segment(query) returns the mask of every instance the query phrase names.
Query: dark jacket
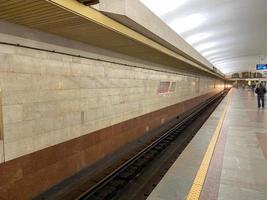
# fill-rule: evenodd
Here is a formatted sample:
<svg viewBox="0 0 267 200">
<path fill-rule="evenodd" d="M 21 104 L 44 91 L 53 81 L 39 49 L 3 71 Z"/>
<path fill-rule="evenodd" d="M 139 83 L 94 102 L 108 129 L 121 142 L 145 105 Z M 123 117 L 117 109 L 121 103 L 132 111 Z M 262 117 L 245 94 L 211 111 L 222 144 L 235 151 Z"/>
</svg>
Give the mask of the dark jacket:
<svg viewBox="0 0 267 200">
<path fill-rule="evenodd" d="M 263 97 L 266 92 L 266 91 L 265 87 L 261 86 L 259 87 L 257 87 L 255 91 L 255 92 L 258 96 Z"/>
</svg>

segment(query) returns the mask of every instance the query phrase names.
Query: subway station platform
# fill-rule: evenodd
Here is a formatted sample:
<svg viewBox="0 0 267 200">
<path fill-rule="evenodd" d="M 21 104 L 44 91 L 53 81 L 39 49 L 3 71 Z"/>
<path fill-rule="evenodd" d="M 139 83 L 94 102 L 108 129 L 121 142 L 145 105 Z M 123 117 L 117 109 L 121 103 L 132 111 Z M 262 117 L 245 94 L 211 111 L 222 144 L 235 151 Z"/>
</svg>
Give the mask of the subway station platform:
<svg viewBox="0 0 267 200">
<path fill-rule="evenodd" d="M 244 89 L 232 89 L 216 109 L 199 131 L 181 155 L 149 196 L 148 200 L 178 200 L 182 199 L 221 200 L 228 200 L 232 199 L 239 200 L 267 200 L 267 110 L 262 108 L 258 109 L 257 104 L 256 95 L 251 91 Z"/>
</svg>

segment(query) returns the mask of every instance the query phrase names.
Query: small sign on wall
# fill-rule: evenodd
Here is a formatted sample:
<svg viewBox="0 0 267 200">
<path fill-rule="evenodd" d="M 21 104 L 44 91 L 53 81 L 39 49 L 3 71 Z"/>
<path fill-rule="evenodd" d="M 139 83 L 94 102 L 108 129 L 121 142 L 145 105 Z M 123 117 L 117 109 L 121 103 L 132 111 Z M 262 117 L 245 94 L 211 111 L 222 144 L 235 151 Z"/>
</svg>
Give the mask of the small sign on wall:
<svg viewBox="0 0 267 200">
<path fill-rule="evenodd" d="M 170 86 L 169 87 L 169 92 L 175 92 L 176 88 L 176 82 L 171 82 Z"/>
<path fill-rule="evenodd" d="M 161 81 L 158 88 L 158 93 L 167 93 L 169 89 L 170 83 L 169 81 Z"/>
<path fill-rule="evenodd" d="M 267 64 L 257 64 L 256 66 L 256 70 L 267 70 Z"/>
<path fill-rule="evenodd" d="M 157 93 L 158 92 L 160 94 L 168 93 L 173 92 L 175 92 L 176 88 L 176 82 L 166 81 L 161 81 L 159 84 Z"/>
</svg>

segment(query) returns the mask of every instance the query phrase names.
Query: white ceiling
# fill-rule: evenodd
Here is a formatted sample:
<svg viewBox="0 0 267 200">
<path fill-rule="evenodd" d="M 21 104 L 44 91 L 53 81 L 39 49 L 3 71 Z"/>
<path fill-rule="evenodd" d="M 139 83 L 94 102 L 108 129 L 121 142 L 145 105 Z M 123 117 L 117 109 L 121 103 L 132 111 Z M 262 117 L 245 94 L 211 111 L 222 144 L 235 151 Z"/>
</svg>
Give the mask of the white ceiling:
<svg viewBox="0 0 267 200">
<path fill-rule="evenodd" d="M 224 73 L 229 74 L 246 70 L 255 71 L 255 65 L 259 63 L 267 63 L 267 0 L 163 0 L 140 0 L 190 44 L 206 58 Z"/>
</svg>

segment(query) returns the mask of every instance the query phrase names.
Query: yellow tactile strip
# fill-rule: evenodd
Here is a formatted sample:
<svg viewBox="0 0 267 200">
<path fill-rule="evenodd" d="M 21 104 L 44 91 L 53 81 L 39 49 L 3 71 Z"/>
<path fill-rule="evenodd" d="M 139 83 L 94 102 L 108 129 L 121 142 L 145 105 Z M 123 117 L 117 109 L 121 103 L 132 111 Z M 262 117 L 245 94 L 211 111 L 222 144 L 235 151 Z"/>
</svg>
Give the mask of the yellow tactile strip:
<svg viewBox="0 0 267 200">
<path fill-rule="evenodd" d="M 227 103 L 224 108 L 223 112 L 221 116 L 218 124 L 213 135 L 210 143 L 202 161 L 195 178 L 189 193 L 188 192 L 187 200 L 198 200 L 200 196 L 204 183 L 208 170 L 210 162 L 212 158 L 213 153 L 222 127 L 231 99 L 232 93 L 232 92 L 231 90 L 228 96 L 228 100 Z"/>
</svg>

